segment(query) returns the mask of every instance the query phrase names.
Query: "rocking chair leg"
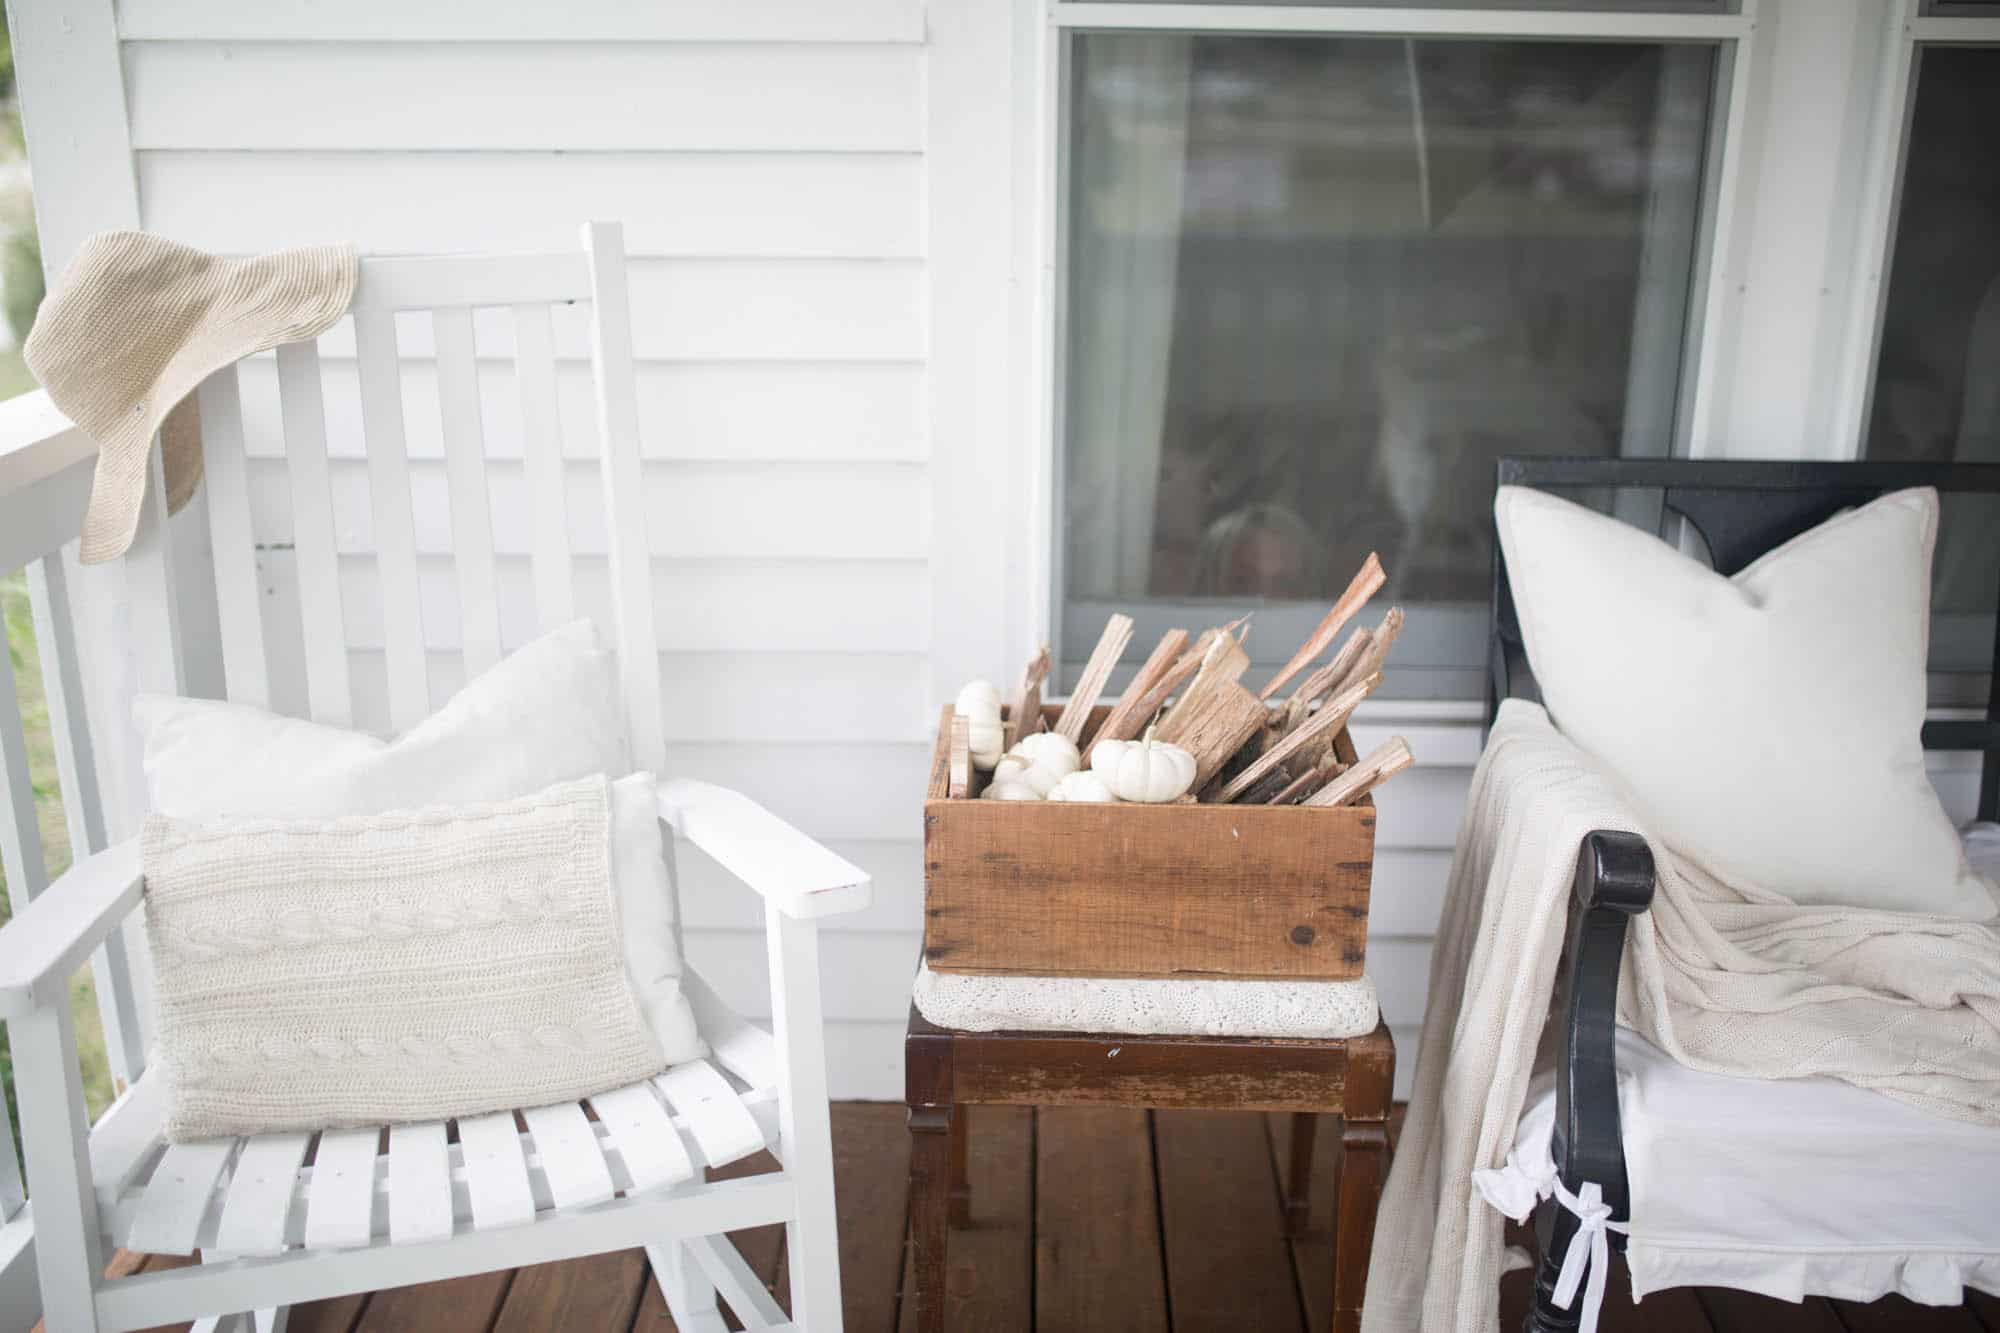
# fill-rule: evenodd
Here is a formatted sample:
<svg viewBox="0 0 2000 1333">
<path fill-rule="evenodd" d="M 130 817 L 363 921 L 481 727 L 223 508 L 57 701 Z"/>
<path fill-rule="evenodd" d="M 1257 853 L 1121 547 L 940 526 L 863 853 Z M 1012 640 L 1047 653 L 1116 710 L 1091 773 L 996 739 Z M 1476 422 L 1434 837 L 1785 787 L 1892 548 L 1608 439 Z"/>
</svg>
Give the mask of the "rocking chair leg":
<svg viewBox="0 0 2000 1333">
<path fill-rule="evenodd" d="M 723 1333 L 727 1327 L 718 1307 L 716 1289 L 689 1253 L 685 1244 L 676 1240 L 646 1247 L 646 1252 L 669 1311 L 678 1329 L 691 1333 Z"/>
<path fill-rule="evenodd" d="M 1311 1202 L 1312 1167 L 1318 1116 L 1313 1112 L 1296 1112 L 1291 1115 L 1288 1177 L 1285 1201 L 1285 1230 L 1288 1237 L 1296 1239 L 1308 1230 Z"/>
<path fill-rule="evenodd" d="M 1551 1202 L 1543 1202 L 1536 1218 L 1536 1235 L 1541 1257 L 1537 1267 L 1533 1297 L 1528 1315 L 1523 1325 L 1523 1333 L 1576 1333 L 1580 1323 L 1582 1303 L 1580 1298 L 1572 1309 L 1564 1310 L 1555 1305 L 1554 1290 L 1559 1280 L 1562 1258 L 1575 1240 L 1576 1223 L 1574 1217 Z"/>
</svg>

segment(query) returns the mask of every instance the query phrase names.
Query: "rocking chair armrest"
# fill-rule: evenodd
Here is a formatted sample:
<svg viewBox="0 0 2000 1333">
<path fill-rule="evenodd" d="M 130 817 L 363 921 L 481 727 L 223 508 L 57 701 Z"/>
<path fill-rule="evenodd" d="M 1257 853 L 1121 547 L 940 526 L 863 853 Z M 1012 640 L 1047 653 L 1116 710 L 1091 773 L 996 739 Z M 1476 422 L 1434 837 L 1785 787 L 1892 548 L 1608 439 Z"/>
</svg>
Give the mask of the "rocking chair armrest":
<svg viewBox="0 0 2000 1333">
<path fill-rule="evenodd" d="M 678 779 L 661 782 L 658 795 L 660 818 L 788 917 L 804 920 L 833 916 L 866 907 L 872 898 L 870 876 L 739 793 L 707 783 Z"/>
<path fill-rule="evenodd" d="M 79 861 L 40 893 L 0 930 L 0 1019 L 22 1018 L 44 1004 L 59 1002 L 66 994 L 67 979 L 139 903 L 144 889 L 139 841 L 135 837 Z"/>
</svg>

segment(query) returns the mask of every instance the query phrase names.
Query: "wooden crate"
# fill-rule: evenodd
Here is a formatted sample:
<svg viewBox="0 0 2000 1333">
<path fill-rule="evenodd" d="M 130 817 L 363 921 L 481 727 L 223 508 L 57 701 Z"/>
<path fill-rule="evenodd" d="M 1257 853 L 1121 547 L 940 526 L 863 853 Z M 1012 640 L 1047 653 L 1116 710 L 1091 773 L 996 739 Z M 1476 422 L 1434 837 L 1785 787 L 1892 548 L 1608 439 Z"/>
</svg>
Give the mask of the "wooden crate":
<svg viewBox="0 0 2000 1333">
<path fill-rule="evenodd" d="M 1184 804 L 1162 805 L 987 801 L 949 796 L 949 737 L 952 712 L 943 712 L 925 803 L 925 955 L 931 968 L 940 972 L 1165 978 L 1194 976 L 1329 980 L 1356 978 L 1363 973 L 1376 811 L 1370 796 L 1349 807 Z M 1343 729 L 1335 744 L 1343 760 L 1354 761 L 1353 744 Z"/>
</svg>

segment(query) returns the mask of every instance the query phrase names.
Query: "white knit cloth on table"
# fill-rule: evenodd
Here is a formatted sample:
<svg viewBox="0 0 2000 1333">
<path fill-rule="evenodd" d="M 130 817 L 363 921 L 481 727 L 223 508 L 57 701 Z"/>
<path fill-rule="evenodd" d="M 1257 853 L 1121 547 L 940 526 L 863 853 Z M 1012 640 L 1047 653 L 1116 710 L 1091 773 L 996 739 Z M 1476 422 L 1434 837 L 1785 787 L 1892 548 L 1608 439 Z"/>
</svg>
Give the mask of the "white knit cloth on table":
<svg viewBox="0 0 2000 1333">
<path fill-rule="evenodd" d="M 1379 1022 L 1375 984 L 1367 976 L 1349 981 L 1280 981 L 1209 978 L 1161 979 L 967 975 L 935 972 L 921 965 L 914 988 L 915 1005 L 927 1020 L 940 1027 L 962 1031 L 1013 1030 L 1091 1032 L 1139 1035 L 1235 1036 L 1334 1039 L 1369 1033 Z"/>
<path fill-rule="evenodd" d="M 1614 780 L 1556 731 L 1540 707 L 1512 700 L 1504 705 L 1475 775 L 1462 821 L 1434 956 L 1414 1090 L 1379 1213 L 1364 1313 L 1363 1333 L 1484 1333 L 1497 1327 L 1504 1219 L 1473 1190 L 1473 1172 L 1505 1165 L 1549 1008 L 1581 839 L 1596 828 L 1645 832 Z M 1653 906 L 1633 920 L 1621 980 L 1618 1020 L 1690 1068 L 1757 1078 L 1836 1077 L 1953 1118 L 2000 1124 L 2000 936 L 1988 925 L 1935 916 L 1798 906 L 1774 894 L 1723 884 L 1649 839 L 1658 872 Z"/>
<path fill-rule="evenodd" d="M 609 871 L 609 787 L 600 774 L 511 801 L 319 820 L 148 818 L 143 843 L 147 929 L 157 977 L 159 1056 L 172 1098 L 166 1133 L 175 1142 L 242 1134 L 427 1120 L 568 1101 L 655 1075 L 665 1062 L 626 976 Z"/>
</svg>

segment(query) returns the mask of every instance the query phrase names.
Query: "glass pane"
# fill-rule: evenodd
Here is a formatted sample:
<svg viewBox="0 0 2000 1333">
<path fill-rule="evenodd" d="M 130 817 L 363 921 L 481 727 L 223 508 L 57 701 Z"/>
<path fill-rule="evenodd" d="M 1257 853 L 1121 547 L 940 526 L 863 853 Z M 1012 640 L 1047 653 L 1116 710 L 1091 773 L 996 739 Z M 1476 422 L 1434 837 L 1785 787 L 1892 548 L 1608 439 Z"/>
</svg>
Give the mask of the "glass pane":
<svg viewBox="0 0 2000 1333">
<path fill-rule="evenodd" d="M 1992 149 L 1992 128 L 2000 122 L 2000 48 L 1927 47 L 1921 51 L 1865 453 L 1876 459 L 2000 462 L 2000 156 Z M 1934 564 L 1933 666 L 1939 671 L 1984 672 L 1991 662 L 1996 589 L 2000 589 L 2000 528 L 1991 506 L 1964 498 L 1946 500 Z"/>
<path fill-rule="evenodd" d="M 1086 655 L 1107 608 L 1141 611 L 1135 656 L 1150 648 L 1148 601 L 1165 622 L 1211 624 L 1221 612 L 1189 603 L 1260 604 L 1252 656 L 1286 657 L 1371 549 L 1380 552 L 1411 625 L 1397 652 L 1403 691 L 1476 696 L 1489 572 L 1493 462 L 1505 453 L 1666 454 L 1674 436 L 1716 55 L 1704 45 L 1089 33 L 1071 39 L 1066 137 L 1061 598 L 1066 666 Z"/>
</svg>

